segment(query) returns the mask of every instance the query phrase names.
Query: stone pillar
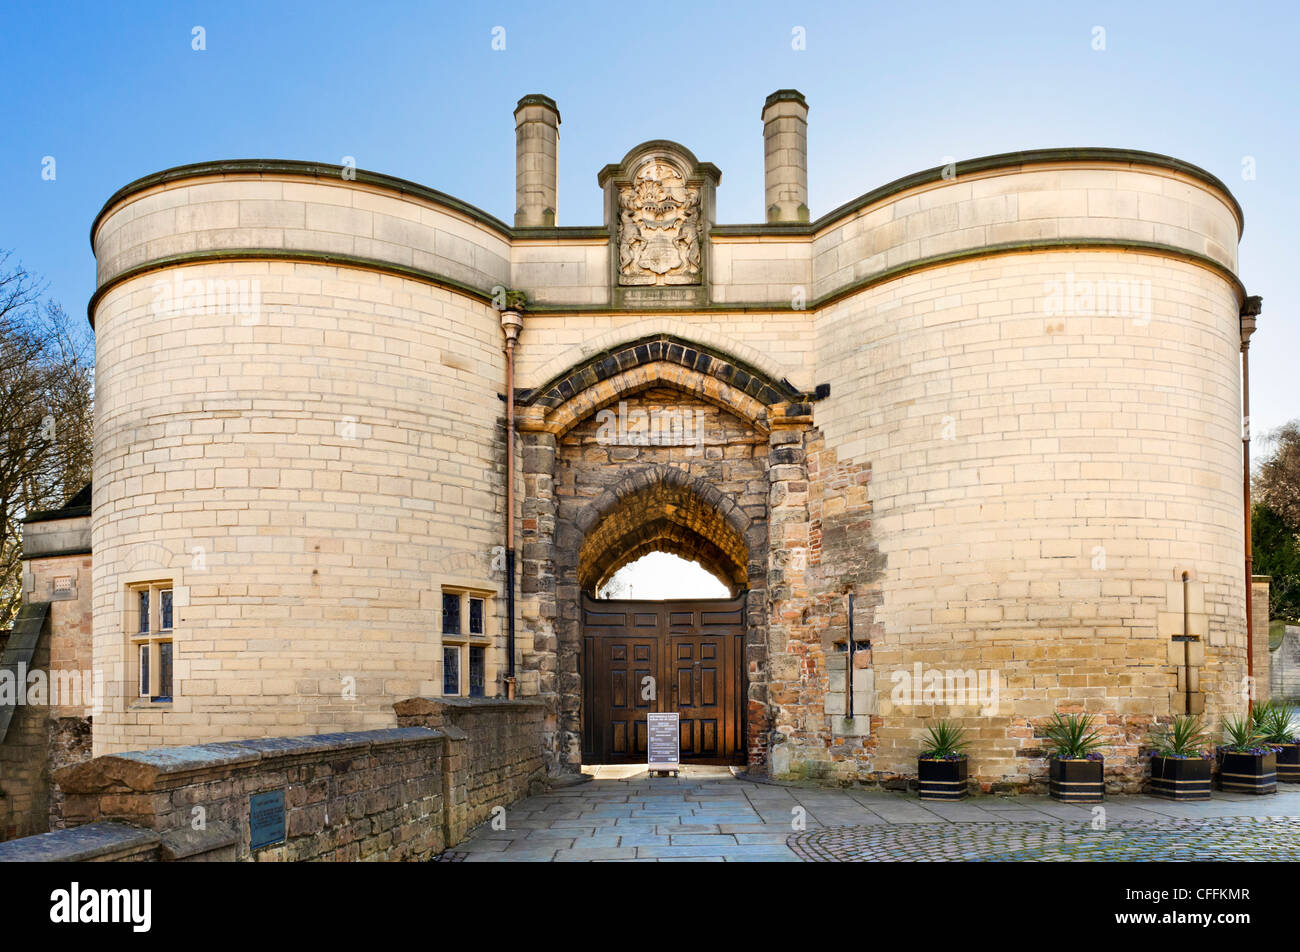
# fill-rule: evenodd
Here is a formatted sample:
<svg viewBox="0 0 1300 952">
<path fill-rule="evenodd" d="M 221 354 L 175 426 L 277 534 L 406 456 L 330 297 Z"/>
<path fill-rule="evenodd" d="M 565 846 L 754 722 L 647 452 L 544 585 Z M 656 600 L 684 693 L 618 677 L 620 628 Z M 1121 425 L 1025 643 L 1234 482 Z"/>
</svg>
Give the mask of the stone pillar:
<svg viewBox="0 0 1300 952">
<path fill-rule="evenodd" d="M 821 706 L 821 696 L 811 700 L 813 679 L 822 675 L 820 637 L 812 635 L 806 622 L 811 541 L 808 504 L 809 488 L 804 432 L 811 419 L 810 407 L 802 404 L 769 407 L 770 442 L 769 489 L 769 555 L 768 578 L 770 607 L 766 722 L 771 726 L 768 742 L 768 775 L 784 779 L 822 775 L 808 760 L 827 757 L 824 744 L 811 745 L 806 742 L 811 705 Z M 751 746 L 764 739 L 753 736 L 755 715 L 751 713 Z"/>
<path fill-rule="evenodd" d="M 1257 702 L 1267 702 L 1271 696 L 1271 691 L 1269 601 L 1271 576 L 1254 575 L 1252 579 L 1253 619 L 1253 646 L 1254 650 L 1253 667 Z"/>
<path fill-rule="evenodd" d="M 763 109 L 765 156 L 765 198 L 767 222 L 809 222 L 807 178 L 807 122 L 808 106 L 803 95 L 795 89 L 781 89 L 768 96 Z"/>
<path fill-rule="evenodd" d="M 520 227 L 549 227 L 555 225 L 557 192 L 557 157 L 559 114 L 555 101 L 545 95 L 531 94 L 520 98 L 514 114 L 516 122 L 516 201 L 515 226 Z"/>
</svg>

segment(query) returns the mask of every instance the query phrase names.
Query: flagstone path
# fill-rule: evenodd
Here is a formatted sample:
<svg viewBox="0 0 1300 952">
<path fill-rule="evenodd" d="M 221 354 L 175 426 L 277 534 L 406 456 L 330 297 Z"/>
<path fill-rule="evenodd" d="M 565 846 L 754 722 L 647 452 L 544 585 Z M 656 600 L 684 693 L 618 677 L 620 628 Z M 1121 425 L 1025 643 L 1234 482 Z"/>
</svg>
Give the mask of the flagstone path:
<svg viewBox="0 0 1300 952">
<path fill-rule="evenodd" d="M 1063 805 L 1044 796 L 978 797 L 954 804 L 922 804 L 914 794 L 755 782 L 733 776 L 727 768 L 686 768 L 680 778 L 649 778 L 643 768 L 594 767 L 594 780 L 523 800 L 505 810 L 502 829 L 487 823 L 439 859 L 443 861 L 487 862 L 556 861 L 717 862 L 1059 860 L 1300 860 L 1300 789 L 1286 788 L 1273 797 L 1216 793 L 1209 803 L 1175 803 L 1145 796 L 1110 797 L 1103 805 L 1105 814 L 1094 814 L 1091 807 Z"/>
</svg>

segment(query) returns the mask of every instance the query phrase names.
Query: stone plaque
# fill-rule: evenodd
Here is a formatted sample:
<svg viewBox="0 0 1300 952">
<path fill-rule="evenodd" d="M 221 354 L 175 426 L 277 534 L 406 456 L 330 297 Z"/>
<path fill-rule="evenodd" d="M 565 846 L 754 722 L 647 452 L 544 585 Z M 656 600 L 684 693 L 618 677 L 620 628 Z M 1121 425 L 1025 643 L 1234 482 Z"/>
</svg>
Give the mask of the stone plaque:
<svg viewBox="0 0 1300 952">
<path fill-rule="evenodd" d="M 250 796 L 250 849 L 255 850 L 285 841 L 285 790 L 278 790 Z"/>
<path fill-rule="evenodd" d="M 631 184 L 619 191 L 619 283 L 626 286 L 693 285 L 701 282 L 700 222 L 700 195 L 698 189 L 687 186 L 684 174 L 670 162 L 656 158 L 643 165 L 636 173 Z"/>
<path fill-rule="evenodd" d="M 647 713 L 647 750 L 648 766 L 649 770 L 676 768 L 680 765 L 680 715 L 676 712 L 670 713 Z"/>
</svg>

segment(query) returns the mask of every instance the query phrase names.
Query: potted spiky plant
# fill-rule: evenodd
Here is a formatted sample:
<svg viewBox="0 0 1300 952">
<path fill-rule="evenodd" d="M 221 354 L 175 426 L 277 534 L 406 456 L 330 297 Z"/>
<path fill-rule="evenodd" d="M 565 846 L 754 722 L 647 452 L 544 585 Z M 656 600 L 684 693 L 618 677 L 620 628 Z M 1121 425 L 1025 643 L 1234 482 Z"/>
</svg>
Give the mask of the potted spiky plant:
<svg viewBox="0 0 1300 952">
<path fill-rule="evenodd" d="M 1192 715 L 1175 716 L 1167 727 L 1152 732 L 1153 750 L 1151 761 L 1151 794 L 1173 800 L 1209 800 L 1211 796 L 1212 756 L 1205 748 L 1209 738 L 1199 717 Z"/>
<path fill-rule="evenodd" d="M 1296 710 L 1283 702 L 1273 700 L 1256 710 L 1256 721 L 1263 735 L 1263 740 L 1273 748 L 1276 756 L 1277 781 L 1281 782 L 1300 783 L 1300 741 L 1292 725 Z"/>
<path fill-rule="evenodd" d="M 1241 715 L 1230 715 L 1222 719 L 1221 725 L 1226 743 L 1217 747 L 1218 785 L 1220 790 L 1259 794 L 1269 794 L 1277 792 L 1276 753 L 1265 741 L 1259 725 L 1251 714 Z"/>
<path fill-rule="evenodd" d="M 954 802 L 964 799 L 968 793 L 968 758 L 965 750 L 968 746 L 965 729 L 947 720 L 940 720 L 928 727 L 918 759 L 919 796 L 921 800 Z"/>
<path fill-rule="evenodd" d="M 1097 751 L 1105 744 L 1100 733 L 1093 729 L 1094 717 L 1087 714 L 1062 714 L 1058 711 L 1044 729 L 1049 745 L 1049 791 L 1052 798 L 1068 803 L 1096 803 L 1102 800 L 1104 793 L 1104 757 Z"/>
</svg>

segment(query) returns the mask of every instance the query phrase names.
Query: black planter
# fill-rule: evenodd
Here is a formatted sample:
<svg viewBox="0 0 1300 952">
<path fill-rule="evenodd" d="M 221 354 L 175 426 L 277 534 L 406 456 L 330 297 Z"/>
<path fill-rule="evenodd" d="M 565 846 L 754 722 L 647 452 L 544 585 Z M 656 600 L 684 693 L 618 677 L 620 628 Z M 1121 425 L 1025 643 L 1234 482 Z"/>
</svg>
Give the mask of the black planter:
<svg viewBox="0 0 1300 952">
<path fill-rule="evenodd" d="M 1218 767 L 1218 786 L 1220 790 L 1256 794 L 1272 794 L 1277 792 L 1277 772 L 1276 755 L 1272 752 L 1260 754 L 1219 751 L 1217 755 Z"/>
<path fill-rule="evenodd" d="M 1187 801 L 1211 800 L 1211 781 L 1213 762 L 1204 758 L 1182 759 L 1156 755 L 1151 758 L 1151 783 L 1149 791 L 1152 795 L 1174 800 Z"/>
<path fill-rule="evenodd" d="M 968 793 L 968 759 L 964 757 L 958 760 L 951 760 L 918 758 L 919 795 L 921 800 L 934 801 L 955 802 L 966 798 Z"/>
<path fill-rule="evenodd" d="M 1066 760 L 1050 758 L 1049 792 L 1052 798 L 1063 802 L 1074 803 L 1098 803 L 1102 801 L 1104 793 L 1103 775 L 1104 771 L 1104 762 L 1099 760 Z"/>
<path fill-rule="evenodd" d="M 1290 744 L 1280 744 L 1281 749 L 1276 755 L 1276 764 L 1277 778 L 1278 782 L 1300 783 L 1300 743 L 1292 743 Z"/>
</svg>

